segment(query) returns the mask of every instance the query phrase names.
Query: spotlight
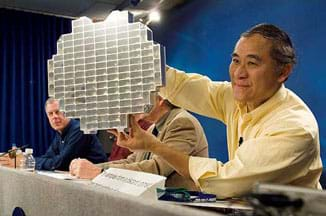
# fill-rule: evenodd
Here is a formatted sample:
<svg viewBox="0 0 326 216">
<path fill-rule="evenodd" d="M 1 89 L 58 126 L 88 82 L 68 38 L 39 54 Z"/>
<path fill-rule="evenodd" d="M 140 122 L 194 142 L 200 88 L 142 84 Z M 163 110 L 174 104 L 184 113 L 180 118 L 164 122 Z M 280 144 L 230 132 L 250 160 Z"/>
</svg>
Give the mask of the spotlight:
<svg viewBox="0 0 326 216">
<path fill-rule="evenodd" d="M 150 12 L 149 16 L 149 20 L 155 22 L 156 22 L 160 21 L 160 17 L 161 19 L 160 14 L 158 11 L 153 11 L 151 12 Z"/>
<path fill-rule="evenodd" d="M 160 18 L 160 14 L 159 12 L 155 10 L 156 11 L 152 11 L 148 14 L 147 18 L 146 25 L 148 25 L 152 22 L 159 22 L 161 17 Z"/>
</svg>

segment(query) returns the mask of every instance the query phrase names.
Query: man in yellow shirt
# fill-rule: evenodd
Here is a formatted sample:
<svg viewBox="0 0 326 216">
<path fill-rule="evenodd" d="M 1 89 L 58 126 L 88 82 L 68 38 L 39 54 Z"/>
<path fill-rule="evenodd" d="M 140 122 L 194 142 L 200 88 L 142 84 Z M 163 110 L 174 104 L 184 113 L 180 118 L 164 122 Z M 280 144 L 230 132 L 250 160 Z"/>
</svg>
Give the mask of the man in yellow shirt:
<svg viewBox="0 0 326 216">
<path fill-rule="evenodd" d="M 290 39 L 286 33 L 274 25 L 266 24 L 259 24 L 241 35 L 235 46 L 229 68 L 231 82 L 214 82 L 204 76 L 197 74 L 187 74 L 169 67 L 166 74 L 167 86 L 160 92 L 168 99 L 175 104 L 196 113 L 220 120 L 227 125 L 227 137 L 229 157 L 229 161 L 225 163 L 212 159 L 188 156 L 168 148 L 160 143 L 156 138 L 140 130 L 131 116 L 132 136 L 115 132 L 118 137 L 118 144 L 133 151 L 138 150 L 150 151 L 163 158 L 182 175 L 192 179 L 204 192 L 213 193 L 221 197 L 230 197 L 239 196 L 249 192 L 255 182 L 261 182 L 285 184 L 314 188 L 321 188 L 319 181 L 322 170 L 322 164 L 320 156 L 319 131 L 315 117 L 304 102 L 284 85 L 290 74 L 296 61 L 295 53 Z"/>
</svg>

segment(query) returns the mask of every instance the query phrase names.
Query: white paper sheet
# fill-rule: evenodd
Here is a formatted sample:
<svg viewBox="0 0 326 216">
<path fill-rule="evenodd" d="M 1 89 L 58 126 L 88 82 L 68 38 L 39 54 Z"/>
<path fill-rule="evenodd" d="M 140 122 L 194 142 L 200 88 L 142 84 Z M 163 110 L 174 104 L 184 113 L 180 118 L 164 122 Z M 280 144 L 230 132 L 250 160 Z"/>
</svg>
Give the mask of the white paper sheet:
<svg viewBox="0 0 326 216">
<path fill-rule="evenodd" d="M 37 174 L 44 175 L 54 178 L 59 179 L 66 180 L 70 180 L 77 179 L 76 177 L 69 174 L 69 172 L 51 171 L 37 171 Z"/>
<path fill-rule="evenodd" d="M 254 209 L 250 206 L 246 204 L 239 202 L 225 201 L 207 202 L 182 202 L 164 201 L 160 201 L 158 202 L 169 203 L 179 205 L 195 206 L 200 207 L 213 208 L 232 209 L 247 210 L 251 210 Z"/>
</svg>

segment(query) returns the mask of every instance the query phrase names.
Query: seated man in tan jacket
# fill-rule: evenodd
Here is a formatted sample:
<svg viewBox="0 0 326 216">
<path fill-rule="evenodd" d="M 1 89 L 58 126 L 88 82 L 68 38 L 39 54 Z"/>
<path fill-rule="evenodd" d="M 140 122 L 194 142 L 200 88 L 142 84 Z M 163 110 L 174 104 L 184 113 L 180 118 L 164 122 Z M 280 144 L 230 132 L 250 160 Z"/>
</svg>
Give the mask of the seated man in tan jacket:
<svg viewBox="0 0 326 216">
<path fill-rule="evenodd" d="M 155 105 L 149 113 L 142 115 L 142 119 L 155 123 L 147 130 L 150 131 L 163 143 L 177 151 L 181 151 L 189 155 L 203 157 L 208 157 L 208 146 L 205 134 L 199 122 L 196 118 L 186 111 L 173 105 L 168 101 L 159 96 L 157 96 Z M 189 179 L 184 178 L 180 175 L 160 157 L 149 152 L 134 152 L 125 159 L 95 165 L 85 159 L 76 159 L 71 162 L 70 167 L 70 173 L 80 178 L 91 179 L 97 176 L 104 169 L 111 167 L 127 169 L 157 174 L 167 177 L 166 187 L 183 187 L 194 190 L 196 188 L 193 182 Z"/>
</svg>

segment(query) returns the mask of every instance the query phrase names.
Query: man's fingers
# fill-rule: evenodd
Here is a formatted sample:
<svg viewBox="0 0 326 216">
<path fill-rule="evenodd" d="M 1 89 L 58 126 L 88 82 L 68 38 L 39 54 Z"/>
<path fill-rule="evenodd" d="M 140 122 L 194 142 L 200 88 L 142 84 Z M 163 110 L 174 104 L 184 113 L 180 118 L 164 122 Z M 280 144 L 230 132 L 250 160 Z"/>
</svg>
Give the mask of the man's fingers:
<svg viewBox="0 0 326 216">
<path fill-rule="evenodd" d="M 71 175 L 75 175 L 76 177 L 78 170 L 79 165 L 80 167 L 80 159 L 78 158 L 79 159 L 75 158 L 77 159 L 72 160 L 69 167 L 69 172 Z"/>
<path fill-rule="evenodd" d="M 77 160 L 78 159 L 73 159 L 70 164 L 69 166 L 69 170 L 73 170 L 73 166 L 74 167 Z"/>
<path fill-rule="evenodd" d="M 117 143 L 118 146 L 128 148 L 127 144 L 129 139 L 130 139 L 130 136 L 127 134 L 123 132 L 122 131 L 119 135 Z"/>
<path fill-rule="evenodd" d="M 134 115 L 129 115 L 129 120 L 131 128 L 134 128 L 137 124 L 137 123 L 136 119 Z"/>
<path fill-rule="evenodd" d="M 108 128 L 107 132 L 114 134 L 117 138 L 119 133 L 117 130 L 118 129 L 109 129 Z"/>
<path fill-rule="evenodd" d="M 141 130 L 139 125 L 138 124 L 138 123 L 134 115 L 129 115 L 129 120 L 131 128 L 130 132 L 130 136 L 133 137 L 136 132 L 140 130 Z"/>
<path fill-rule="evenodd" d="M 74 161 L 73 159 L 70 163 L 69 167 L 69 171 L 73 170 L 72 169 L 72 165 Z"/>
<path fill-rule="evenodd" d="M 79 178 L 79 172 L 80 168 L 79 170 L 79 164 L 77 163 L 75 163 L 73 167 L 72 165 L 71 173 L 70 171 L 71 175 L 73 175 Z"/>
<path fill-rule="evenodd" d="M 69 172 L 71 175 L 75 175 L 75 173 L 74 166 L 70 166 L 69 171 Z"/>
<path fill-rule="evenodd" d="M 4 166 L 10 165 L 10 159 L 7 157 L 1 157 L 0 160 L 0 164 L 2 165 L 6 165 Z"/>
</svg>

